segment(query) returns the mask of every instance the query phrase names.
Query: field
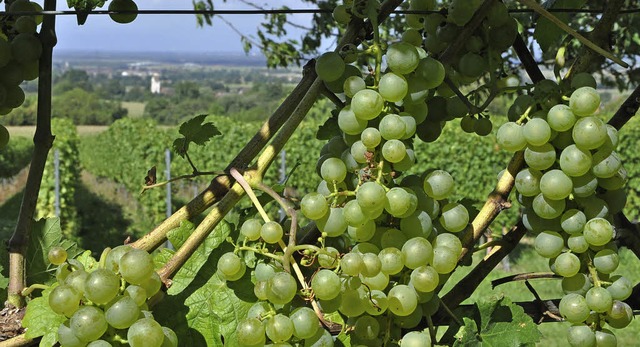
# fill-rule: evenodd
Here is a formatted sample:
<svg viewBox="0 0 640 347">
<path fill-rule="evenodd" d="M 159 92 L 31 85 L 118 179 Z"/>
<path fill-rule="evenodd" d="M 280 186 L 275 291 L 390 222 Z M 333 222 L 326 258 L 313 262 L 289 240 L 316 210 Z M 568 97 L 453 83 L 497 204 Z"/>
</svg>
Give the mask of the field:
<svg viewBox="0 0 640 347">
<path fill-rule="evenodd" d="M 138 102 L 122 102 L 121 105 L 123 108 L 127 109 L 129 118 L 130 117 L 140 117 L 144 114 L 145 104 L 146 103 Z"/>
<path fill-rule="evenodd" d="M 35 126 L 6 126 L 11 136 L 22 137 L 32 137 L 35 133 Z M 106 130 L 109 126 L 91 125 L 78 125 L 77 129 L 80 136 L 88 136 L 97 134 Z"/>
</svg>

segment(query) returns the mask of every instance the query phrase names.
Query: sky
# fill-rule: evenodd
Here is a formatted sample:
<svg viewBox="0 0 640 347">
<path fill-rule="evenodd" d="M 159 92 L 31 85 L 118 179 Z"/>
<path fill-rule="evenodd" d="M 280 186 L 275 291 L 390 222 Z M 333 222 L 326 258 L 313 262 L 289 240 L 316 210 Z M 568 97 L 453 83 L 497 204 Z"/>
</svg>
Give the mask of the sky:
<svg viewBox="0 0 640 347">
<path fill-rule="evenodd" d="M 57 50 L 92 51 L 124 51 L 147 52 L 152 51 L 175 52 L 207 52 L 244 53 L 239 35 L 220 19 L 214 17 L 212 26 L 197 27 L 195 15 L 139 15 L 134 22 L 127 24 L 120 24 L 111 20 L 108 15 L 94 15 L 89 17 L 84 25 L 77 26 L 76 17 L 71 15 L 58 16 L 56 24 L 58 39 Z M 193 9 L 192 0 L 136 0 L 139 9 Z M 242 32 L 254 35 L 259 24 L 264 20 L 264 15 L 224 15 L 227 20 L 234 23 L 235 27 Z M 285 5 L 291 8 L 310 8 L 308 4 L 303 3 L 299 0 L 254 0 L 252 1 L 267 8 Z M 213 0 L 216 9 L 250 9 L 250 7 L 236 0 Z M 297 14 L 289 20 L 298 24 L 309 23 L 311 17 L 307 14 Z M 302 33 L 301 29 L 291 29 L 289 33 L 292 38 L 300 38 Z M 66 1 L 57 1 L 58 10 L 68 10 Z M 108 9 L 108 1 L 103 8 Z"/>
</svg>

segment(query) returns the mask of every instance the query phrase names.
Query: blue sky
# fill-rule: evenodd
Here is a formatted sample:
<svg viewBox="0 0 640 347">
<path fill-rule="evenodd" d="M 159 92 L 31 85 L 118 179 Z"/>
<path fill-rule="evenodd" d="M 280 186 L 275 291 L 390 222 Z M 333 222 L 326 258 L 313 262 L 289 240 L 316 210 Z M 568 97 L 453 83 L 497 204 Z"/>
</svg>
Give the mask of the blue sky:
<svg viewBox="0 0 640 347">
<path fill-rule="evenodd" d="M 86 23 L 82 26 L 77 25 L 75 16 L 58 16 L 57 23 L 58 44 L 56 50 L 116 51 L 217 52 L 228 52 L 243 53 L 239 36 L 235 33 L 220 19 L 214 18 L 213 26 L 197 27 L 195 17 L 191 15 L 140 15 L 133 23 L 119 24 L 114 22 L 106 15 L 90 15 Z M 139 9 L 192 9 L 192 0 L 136 0 Z M 255 29 L 264 18 L 262 15 L 225 15 L 226 19 L 231 22 L 243 33 L 254 34 Z M 292 8 L 309 8 L 309 5 L 297 0 L 285 0 L 277 1 L 253 0 L 253 2 L 267 8 L 286 5 Z M 237 1 L 231 0 L 225 2 L 214 0 L 216 9 L 249 9 L 250 7 Z M 310 15 L 297 14 L 290 19 L 298 24 L 309 23 Z M 294 38 L 300 38 L 301 30 L 292 29 L 289 34 Z M 58 1 L 58 10 L 67 10 L 66 1 Z M 109 7 L 107 2 L 103 9 Z"/>
</svg>

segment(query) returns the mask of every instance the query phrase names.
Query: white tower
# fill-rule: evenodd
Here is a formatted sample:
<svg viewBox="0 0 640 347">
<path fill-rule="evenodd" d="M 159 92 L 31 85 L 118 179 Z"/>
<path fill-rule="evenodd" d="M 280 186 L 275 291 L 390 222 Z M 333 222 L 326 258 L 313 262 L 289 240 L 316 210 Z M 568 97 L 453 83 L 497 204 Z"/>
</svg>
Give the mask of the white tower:
<svg viewBox="0 0 640 347">
<path fill-rule="evenodd" d="M 151 83 L 150 90 L 152 94 L 159 94 L 161 91 L 161 83 L 160 76 L 158 73 L 154 73 L 151 78 Z"/>
</svg>

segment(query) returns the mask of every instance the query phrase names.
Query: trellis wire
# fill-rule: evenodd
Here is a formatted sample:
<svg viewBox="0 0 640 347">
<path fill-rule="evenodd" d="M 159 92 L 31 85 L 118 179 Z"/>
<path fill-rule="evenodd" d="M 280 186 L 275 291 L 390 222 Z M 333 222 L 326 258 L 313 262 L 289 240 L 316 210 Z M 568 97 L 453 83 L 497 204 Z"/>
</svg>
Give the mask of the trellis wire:
<svg viewBox="0 0 640 347">
<path fill-rule="evenodd" d="M 11 15 L 79 15 L 97 15 L 120 14 L 130 14 L 135 13 L 143 15 L 253 15 L 276 14 L 329 14 L 333 11 L 322 9 L 271 9 L 249 10 L 194 10 L 157 10 L 117 11 L 101 10 L 83 11 L 75 10 L 53 11 L 20 11 L 9 13 L 5 11 L 0 11 L 0 16 Z M 605 9 L 586 9 L 564 8 L 548 9 L 548 12 L 569 13 L 602 14 Z M 393 14 L 446 14 L 446 10 L 421 11 L 411 10 L 397 10 Z M 631 8 L 629 9 L 623 9 L 618 12 L 621 14 L 627 14 L 640 13 L 640 8 Z M 509 13 L 535 13 L 530 9 L 509 9 Z"/>
</svg>

